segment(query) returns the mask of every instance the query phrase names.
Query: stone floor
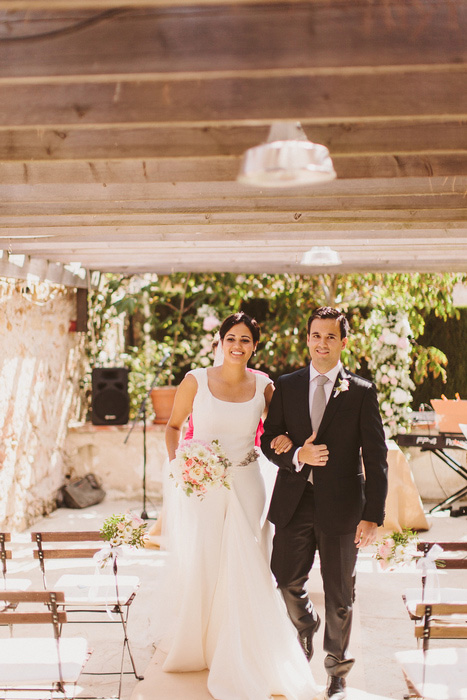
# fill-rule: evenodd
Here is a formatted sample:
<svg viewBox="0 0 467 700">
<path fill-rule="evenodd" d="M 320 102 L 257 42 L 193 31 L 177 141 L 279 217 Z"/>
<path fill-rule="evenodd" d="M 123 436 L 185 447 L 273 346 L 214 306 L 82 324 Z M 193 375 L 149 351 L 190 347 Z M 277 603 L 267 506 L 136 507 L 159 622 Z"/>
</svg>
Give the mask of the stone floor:
<svg viewBox="0 0 467 700">
<path fill-rule="evenodd" d="M 394 659 L 394 651 L 416 648 L 412 623 L 409 619 L 400 596 L 405 588 L 419 586 L 420 574 L 414 565 L 392 572 L 382 572 L 370 552 L 363 551 L 359 557 L 357 584 L 357 593 L 352 640 L 352 652 L 357 659 L 349 679 L 349 700 L 371 696 L 402 699 L 406 691 L 402 675 Z M 130 636 L 139 672 L 147 669 L 146 680 L 138 683 L 132 675 L 125 676 L 122 698 L 128 700 L 182 700 L 209 697 L 204 691 L 202 675 L 198 677 L 198 690 L 196 684 L 196 674 L 178 674 L 186 679 L 166 687 L 152 681 L 154 668 L 150 663 L 154 653 L 152 642 L 155 636 L 151 618 L 154 590 L 153 585 L 164 562 L 164 553 L 153 549 L 137 550 L 119 561 L 119 570 L 123 573 L 137 574 L 141 580 L 141 586 L 131 608 L 129 624 Z M 81 510 L 59 509 L 36 524 L 30 530 L 79 529 L 98 529 L 108 515 L 130 509 L 140 515 L 143 504 L 135 501 L 110 501 L 106 499 L 99 505 Z M 107 625 L 82 625 L 78 632 L 87 636 L 94 650 L 88 669 L 117 668 L 119 655 L 117 642 L 119 631 Z M 430 530 L 421 534 L 421 539 L 430 541 L 455 540 L 467 540 L 467 516 L 449 517 L 449 510 L 429 516 Z M 28 545 L 29 531 L 15 536 L 15 555 L 11 569 L 16 576 L 24 575 L 32 580 L 34 585 L 40 585 L 40 574 L 36 563 L 31 560 Z M 90 686 L 89 677 L 83 676 L 83 687 L 100 696 L 111 697 L 115 692 L 117 682 L 96 676 Z M 322 637 L 322 625 L 315 644 L 315 654 L 311 664 L 317 683 L 323 685 L 326 679 L 323 666 Z M 466 587 L 466 571 L 439 570 L 438 574 L 440 586 Z M 324 606 L 319 570 L 312 569 L 309 581 L 309 592 L 321 615 Z M 157 513 L 157 504 L 147 504 L 148 515 L 153 516 Z M 57 576 L 63 573 L 64 564 L 56 561 Z"/>
</svg>

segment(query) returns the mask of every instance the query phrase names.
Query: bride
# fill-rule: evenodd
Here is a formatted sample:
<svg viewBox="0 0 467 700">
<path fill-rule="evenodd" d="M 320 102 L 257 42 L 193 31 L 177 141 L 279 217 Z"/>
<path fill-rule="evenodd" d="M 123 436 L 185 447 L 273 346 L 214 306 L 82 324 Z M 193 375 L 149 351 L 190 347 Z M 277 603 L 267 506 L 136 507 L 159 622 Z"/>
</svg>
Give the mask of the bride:
<svg viewBox="0 0 467 700">
<path fill-rule="evenodd" d="M 259 325 L 242 311 L 228 317 L 219 329 L 224 359 L 222 366 L 190 371 L 180 384 L 166 432 L 166 442 L 170 461 L 174 459 L 182 428 L 189 414 L 193 412 L 194 438 L 208 442 L 217 439 L 230 461 L 231 487 L 211 490 L 202 501 L 194 496 L 189 497 L 171 481 L 166 486 L 168 557 L 168 581 L 161 601 L 161 637 L 157 647 L 167 654 L 162 668 L 168 672 L 196 671 L 209 668 L 208 690 L 216 700 L 268 700 L 273 694 L 286 696 L 288 700 L 312 700 L 317 692 L 311 672 L 270 571 L 268 560 L 269 537 L 260 524 L 265 502 L 265 489 L 257 459 L 253 451 L 258 422 L 268 405 L 273 392 L 273 384 L 267 376 L 247 371 L 247 364 L 259 341 Z M 289 450 L 290 442 L 286 436 L 280 436 L 274 446 L 277 452 Z"/>
</svg>

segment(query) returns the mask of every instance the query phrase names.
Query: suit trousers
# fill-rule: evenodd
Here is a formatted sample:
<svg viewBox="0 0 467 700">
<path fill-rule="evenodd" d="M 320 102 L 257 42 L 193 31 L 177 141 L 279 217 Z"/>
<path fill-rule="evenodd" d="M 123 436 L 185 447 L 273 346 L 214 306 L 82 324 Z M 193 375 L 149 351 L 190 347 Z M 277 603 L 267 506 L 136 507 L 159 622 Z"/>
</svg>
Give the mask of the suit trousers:
<svg viewBox="0 0 467 700">
<path fill-rule="evenodd" d="M 355 532 L 342 535 L 330 535 L 322 532 L 314 519 L 314 493 L 312 484 L 307 482 L 305 490 L 291 521 L 283 528 L 276 526 L 274 535 L 271 568 L 284 598 L 289 615 L 301 636 L 314 629 L 317 614 L 307 594 L 306 585 L 317 549 L 319 553 L 325 601 L 325 618 L 324 649 L 326 653 L 325 666 L 328 675 L 345 677 L 355 661 L 348 656 L 348 649 L 351 629 L 353 604 L 355 597 L 355 570 L 358 551 L 354 542 Z"/>
</svg>

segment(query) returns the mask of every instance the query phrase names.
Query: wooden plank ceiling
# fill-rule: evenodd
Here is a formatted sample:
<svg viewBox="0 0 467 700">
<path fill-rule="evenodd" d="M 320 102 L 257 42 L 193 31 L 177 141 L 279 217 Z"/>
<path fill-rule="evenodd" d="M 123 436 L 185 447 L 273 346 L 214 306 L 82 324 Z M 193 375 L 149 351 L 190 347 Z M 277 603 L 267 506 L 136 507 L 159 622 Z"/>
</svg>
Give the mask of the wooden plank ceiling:
<svg viewBox="0 0 467 700">
<path fill-rule="evenodd" d="M 330 271 L 467 271 L 467 0 L 293 0 L 285 2 L 173 0 L 0 0 L 0 248 L 10 254 L 23 254 L 45 264 L 79 262 L 88 269 L 127 273 L 187 271 L 319 272 L 299 264 L 304 251 L 313 246 L 330 246 L 339 253 L 343 264 Z M 256 189 L 235 182 L 243 151 L 266 140 L 271 123 L 285 120 L 299 120 L 310 140 L 328 146 L 339 178 L 332 183 L 288 189 Z"/>
</svg>

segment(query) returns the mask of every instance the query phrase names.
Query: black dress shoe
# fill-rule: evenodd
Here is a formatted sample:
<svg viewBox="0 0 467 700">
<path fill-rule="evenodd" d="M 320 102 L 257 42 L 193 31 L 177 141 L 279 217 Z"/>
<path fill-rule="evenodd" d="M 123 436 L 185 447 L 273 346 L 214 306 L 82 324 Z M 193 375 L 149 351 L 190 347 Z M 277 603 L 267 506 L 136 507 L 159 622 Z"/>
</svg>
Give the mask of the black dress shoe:
<svg viewBox="0 0 467 700">
<path fill-rule="evenodd" d="M 340 677 L 334 676 L 329 676 L 328 683 L 326 690 L 325 697 L 328 700 L 343 700 L 346 696 L 346 683 L 345 679 Z"/>
<path fill-rule="evenodd" d="M 313 627 L 309 630 L 303 634 L 299 634 L 299 641 L 307 659 L 307 661 L 310 661 L 313 655 L 313 638 L 314 634 L 318 631 L 321 621 L 318 615 Z"/>
</svg>

